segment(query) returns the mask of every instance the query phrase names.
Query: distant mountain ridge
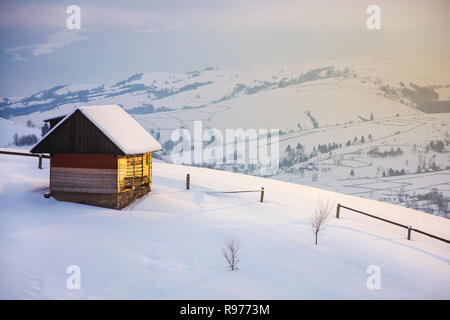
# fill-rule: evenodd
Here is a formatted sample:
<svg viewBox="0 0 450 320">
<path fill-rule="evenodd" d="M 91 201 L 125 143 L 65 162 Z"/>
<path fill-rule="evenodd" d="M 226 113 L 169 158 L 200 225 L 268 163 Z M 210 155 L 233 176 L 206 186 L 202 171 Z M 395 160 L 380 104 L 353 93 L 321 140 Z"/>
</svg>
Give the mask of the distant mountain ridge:
<svg viewBox="0 0 450 320">
<path fill-rule="evenodd" d="M 144 73 L 135 74 L 124 80 L 119 81 L 110 86 L 101 85 L 93 86 L 89 88 L 77 89 L 77 86 L 59 85 L 52 88 L 40 91 L 25 98 L 12 98 L 4 97 L 0 104 L 0 116 L 7 119 L 31 114 L 35 112 L 44 112 L 69 104 L 88 104 L 100 100 L 127 95 L 146 95 L 148 101 L 158 100 L 193 90 L 216 83 L 213 79 L 208 79 L 208 75 L 215 77 L 223 77 L 216 68 L 208 67 L 201 70 L 188 72 L 181 74 L 172 74 L 172 79 L 163 82 L 149 79 L 143 79 Z M 222 87 L 223 93 L 214 99 L 210 99 L 209 103 L 215 103 L 228 100 L 242 94 L 254 94 L 262 91 L 288 87 L 311 81 L 352 75 L 350 69 L 336 70 L 331 66 L 312 69 L 295 76 L 284 76 L 280 78 L 272 76 L 270 80 L 253 80 L 257 83 L 242 83 L 238 81 L 230 87 L 230 83 Z M 134 106 L 137 110 L 133 111 L 133 106 L 126 106 L 130 113 L 141 113 L 145 110 L 140 106 Z M 148 114 L 159 110 L 148 108 Z M 184 108 L 194 107 L 185 105 Z M 167 110 L 173 109 L 169 106 Z M 148 78 L 152 78 L 151 73 Z"/>
</svg>

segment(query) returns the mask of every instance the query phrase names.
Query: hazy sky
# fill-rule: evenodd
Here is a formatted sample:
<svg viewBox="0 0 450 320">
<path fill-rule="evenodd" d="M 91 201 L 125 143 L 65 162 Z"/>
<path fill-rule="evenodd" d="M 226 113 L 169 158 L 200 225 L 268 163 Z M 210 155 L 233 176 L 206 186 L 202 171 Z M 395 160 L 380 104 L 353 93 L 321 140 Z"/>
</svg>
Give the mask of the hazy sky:
<svg viewBox="0 0 450 320">
<path fill-rule="evenodd" d="M 85 83 L 99 84 L 115 82 L 137 72 L 164 71 L 184 71 L 211 66 L 222 68 L 253 68 L 264 65 L 368 55 L 396 53 L 418 53 L 450 57 L 450 0 L 421 1 L 391 1 L 336 0 L 292 1 L 275 0 L 215 1 L 211 0 L 199 1 L 154 1 L 150 0 L 134 1 L 75 1 L 39 1 L 1 0 L 0 5 L 0 33 L 1 37 L 0 60 L 0 95 L 22 96 L 60 84 Z M 66 25 L 67 15 L 66 8 L 73 4 L 81 7 L 81 30 L 67 30 Z M 371 3 L 381 8 L 381 30 L 368 30 L 366 23 L 368 16 L 366 9 Z"/>
</svg>

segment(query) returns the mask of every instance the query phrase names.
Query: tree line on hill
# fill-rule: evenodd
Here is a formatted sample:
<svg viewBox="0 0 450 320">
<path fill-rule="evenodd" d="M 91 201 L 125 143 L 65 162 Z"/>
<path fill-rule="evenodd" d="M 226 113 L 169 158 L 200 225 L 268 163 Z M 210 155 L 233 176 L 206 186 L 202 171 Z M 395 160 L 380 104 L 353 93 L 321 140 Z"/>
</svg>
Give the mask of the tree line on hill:
<svg viewBox="0 0 450 320">
<path fill-rule="evenodd" d="M 37 136 L 34 134 L 22 135 L 20 136 L 16 133 L 15 132 L 13 139 L 13 141 L 14 145 L 19 146 L 25 146 L 34 145 L 38 140 Z"/>
</svg>

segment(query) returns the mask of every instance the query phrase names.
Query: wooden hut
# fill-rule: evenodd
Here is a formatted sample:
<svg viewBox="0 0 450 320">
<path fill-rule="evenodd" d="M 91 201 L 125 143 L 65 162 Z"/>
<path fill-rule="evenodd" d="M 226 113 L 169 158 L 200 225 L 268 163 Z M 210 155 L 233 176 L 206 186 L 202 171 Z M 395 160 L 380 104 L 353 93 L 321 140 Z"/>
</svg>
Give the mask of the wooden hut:
<svg viewBox="0 0 450 320">
<path fill-rule="evenodd" d="M 163 150 L 161 145 L 134 119 L 118 105 L 105 105 L 99 106 L 80 107 L 57 122 L 45 136 L 30 150 L 34 153 L 50 153 L 50 194 L 58 200 L 75 202 L 111 208 L 120 209 L 126 206 L 135 200 L 151 191 L 152 181 L 152 152 Z"/>
</svg>

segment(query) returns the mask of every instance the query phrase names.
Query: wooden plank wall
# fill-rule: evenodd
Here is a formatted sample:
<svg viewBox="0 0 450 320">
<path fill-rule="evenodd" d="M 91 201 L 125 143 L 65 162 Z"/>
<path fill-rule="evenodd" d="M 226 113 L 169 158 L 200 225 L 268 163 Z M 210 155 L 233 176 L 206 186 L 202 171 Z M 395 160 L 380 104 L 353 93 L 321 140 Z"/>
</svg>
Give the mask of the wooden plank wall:
<svg viewBox="0 0 450 320">
<path fill-rule="evenodd" d="M 143 187 L 149 187 L 151 183 L 151 162 L 151 153 L 147 153 L 145 154 L 135 155 L 119 156 L 117 161 L 118 165 L 118 192 L 122 192 L 128 190 L 135 189 Z"/>
<path fill-rule="evenodd" d="M 114 155 L 105 155 L 99 154 L 95 155 L 89 154 L 72 154 L 69 153 L 65 154 L 56 154 L 52 155 L 51 160 L 51 167 L 77 168 L 87 168 L 110 169 L 116 169 L 118 166 L 116 158 Z"/>
<path fill-rule="evenodd" d="M 151 189 L 152 181 L 152 153 L 150 153 L 152 152 L 148 153 L 149 158 L 148 163 L 148 167 L 147 169 L 148 171 L 149 186 Z"/>
<path fill-rule="evenodd" d="M 60 154 L 64 153 L 79 154 L 96 154 L 115 155 L 113 154 L 123 155 L 123 152 L 97 127 L 80 111 L 78 109 L 73 115 L 62 123 L 51 133 L 47 137 L 32 148 L 31 152 L 36 153 L 43 153 Z"/>
<path fill-rule="evenodd" d="M 98 154 L 94 155 L 90 154 L 55 154 L 51 156 L 50 183 L 50 191 L 73 192 L 100 193 L 119 193 L 125 191 L 151 187 L 152 161 L 151 152 L 146 154 L 119 156 Z"/>
<path fill-rule="evenodd" d="M 104 169 L 82 168 L 73 168 L 51 167 L 50 172 L 50 190 L 53 191 L 76 192 L 97 193 L 117 193 L 118 188 L 117 185 L 117 169 Z"/>
<path fill-rule="evenodd" d="M 115 155 L 110 155 L 64 154 L 55 154 L 51 156 L 50 181 L 50 191 L 75 192 L 98 193 L 117 193 L 117 161 Z"/>
</svg>

